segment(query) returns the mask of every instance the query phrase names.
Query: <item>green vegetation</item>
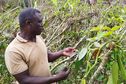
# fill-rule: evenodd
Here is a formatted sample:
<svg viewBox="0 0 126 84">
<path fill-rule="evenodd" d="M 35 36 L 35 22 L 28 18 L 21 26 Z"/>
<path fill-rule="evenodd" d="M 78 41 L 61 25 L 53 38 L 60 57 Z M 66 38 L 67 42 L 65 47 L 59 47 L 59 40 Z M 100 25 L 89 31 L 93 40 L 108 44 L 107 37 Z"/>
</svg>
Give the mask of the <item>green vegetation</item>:
<svg viewBox="0 0 126 84">
<path fill-rule="evenodd" d="M 70 74 L 68 79 L 64 81 L 59 82 L 59 84 L 125 84 L 126 82 L 126 24 L 125 26 L 126 20 L 126 6 L 123 1 L 124 0 L 113 0 L 110 4 L 109 0 L 97 0 L 96 4 L 89 5 L 85 0 L 30 0 L 33 1 L 29 3 L 31 7 L 37 8 L 41 10 L 43 17 L 43 23 L 45 30 L 42 34 L 48 48 L 53 51 L 59 50 L 69 46 L 74 47 L 78 50 L 77 53 L 70 58 L 62 58 L 56 61 L 55 63 L 51 64 L 51 69 L 53 74 L 57 72 L 65 66 L 68 66 L 71 70 L 71 74 Z M 4 61 L 4 53 L 5 49 L 10 42 L 14 37 L 16 32 L 17 32 L 19 27 L 18 22 L 18 15 L 20 11 L 24 8 L 25 8 L 25 3 L 21 0 L 5 0 L 5 1 L 2 5 L 0 4 L 2 8 L 0 8 L 0 83 L 3 84 L 11 84 L 15 79 L 11 76 L 9 74 L 5 66 Z"/>
</svg>

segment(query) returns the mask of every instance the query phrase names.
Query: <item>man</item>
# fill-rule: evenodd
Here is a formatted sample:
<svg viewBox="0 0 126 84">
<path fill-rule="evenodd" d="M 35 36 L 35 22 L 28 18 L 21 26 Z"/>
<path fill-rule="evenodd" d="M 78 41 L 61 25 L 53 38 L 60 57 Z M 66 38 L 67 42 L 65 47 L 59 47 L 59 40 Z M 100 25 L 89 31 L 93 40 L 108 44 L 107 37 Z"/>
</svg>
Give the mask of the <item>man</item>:
<svg viewBox="0 0 126 84">
<path fill-rule="evenodd" d="M 57 52 L 52 53 L 47 51 L 46 45 L 45 44 L 41 36 L 40 35 L 43 30 L 43 28 L 41 24 L 42 22 L 42 18 L 39 10 L 31 8 L 27 8 L 20 13 L 19 17 L 20 31 L 17 35 L 15 39 L 9 44 L 5 52 L 5 62 L 8 70 L 16 79 L 20 84 L 49 84 L 54 83 L 58 81 L 66 79 L 69 73 L 69 69 L 65 68 L 57 74 L 53 75 L 52 76 L 49 70 L 49 66 L 48 62 L 52 62 L 56 60 L 58 58 L 62 56 L 69 56 L 76 50 L 73 48 L 66 48 Z"/>
</svg>

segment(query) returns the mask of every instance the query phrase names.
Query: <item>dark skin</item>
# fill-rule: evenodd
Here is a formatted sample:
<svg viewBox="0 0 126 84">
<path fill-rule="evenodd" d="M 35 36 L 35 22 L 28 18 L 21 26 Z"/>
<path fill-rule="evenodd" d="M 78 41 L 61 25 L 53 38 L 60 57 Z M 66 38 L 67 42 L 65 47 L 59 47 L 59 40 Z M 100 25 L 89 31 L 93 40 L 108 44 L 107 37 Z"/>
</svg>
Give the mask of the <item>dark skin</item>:
<svg viewBox="0 0 126 84">
<path fill-rule="evenodd" d="M 57 59 L 62 56 L 67 57 L 71 56 L 75 51 L 75 49 L 71 47 L 67 47 L 69 48 L 65 48 L 64 50 L 61 50 L 57 52 L 51 53 L 53 52 L 48 52 L 48 61 L 51 62 L 55 61 Z"/>
<path fill-rule="evenodd" d="M 68 76 L 70 71 L 66 68 L 65 68 L 57 74 L 54 75 L 56 76 L 53 75 L 49 77 L 44 77 L 30 76 L 29 71 L 27 70 L 18 74 L 15 74 L 14 76 L 19 83 L 22 84 L 48 84 L 56 82 L 62 80 L 66 79 Z M 42 19 L 40 13 L 36 13 L 34 17 L 34 21 L 27 20 L 26 23 L 26 24 L 23 29 L 23 31 L 22 29 L 19 35 L 23 38 L 31 42 L 36 42 L 36 35 L 40 35 L 43 29 L 41 23 L 42 23 Z M 48 61 L 51 62 L 55 61 L 57 59 L 62 56 L 70 56 L 75 50 L 76 49 L 70 47 L 68 48 L 63 49 L 65 50 L 61 50 L 57 52 L 51 53 L 53 52 L 48 52 Z"/>
</svg>

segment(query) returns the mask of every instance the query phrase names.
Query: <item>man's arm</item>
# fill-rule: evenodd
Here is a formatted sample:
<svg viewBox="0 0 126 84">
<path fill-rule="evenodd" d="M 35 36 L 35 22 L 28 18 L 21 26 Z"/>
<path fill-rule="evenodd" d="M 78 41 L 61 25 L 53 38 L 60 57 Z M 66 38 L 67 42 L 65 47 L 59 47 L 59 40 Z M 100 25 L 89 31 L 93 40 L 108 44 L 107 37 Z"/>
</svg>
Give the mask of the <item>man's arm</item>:
<svg viewBox="0 0 126 84">
<path fill-rule="evenodd" d="M 25 71 L 15 75 L 13 75 L 20 84 L 48 84 L 62 80 L 66 79 L 69 73 L 69 70 L 65 68 L 63 70 L 56 75 L 55 76 L 45 77 L 44 77 L 30 76 L 27 69 L 26 71 Z"/>
<path fill-rule="evenodd" d="M 63 50 L 61 50 L 53 53 L 48 51 L 48 61 L 51 62 L 55 61 L 57 59 L 63 55 Z"/>
<path fill-rule="evenodd" d="M 75 52 L 75 49 L 71 47 L 67 47 L 69 48 L 66 48 L 57 52 L 51 53 L 53 52 L 48 52 L 48 61 L 51 62 L 55 61 L 57 59 L 62 56 L 69 56 Z"/>
</svg>

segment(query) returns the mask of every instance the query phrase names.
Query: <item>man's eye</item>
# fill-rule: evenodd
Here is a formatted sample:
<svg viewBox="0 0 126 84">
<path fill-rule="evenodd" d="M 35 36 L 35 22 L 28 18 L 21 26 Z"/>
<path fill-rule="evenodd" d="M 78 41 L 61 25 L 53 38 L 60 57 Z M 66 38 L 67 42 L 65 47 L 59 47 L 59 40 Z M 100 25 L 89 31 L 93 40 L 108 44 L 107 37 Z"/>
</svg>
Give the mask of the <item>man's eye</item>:
<svg viewBox="0 0 126 84">
<path fill-rule="evenodd" d="M 42 23 L 41 19 L 40 21 L 37 22 Z"/>
</svg>

